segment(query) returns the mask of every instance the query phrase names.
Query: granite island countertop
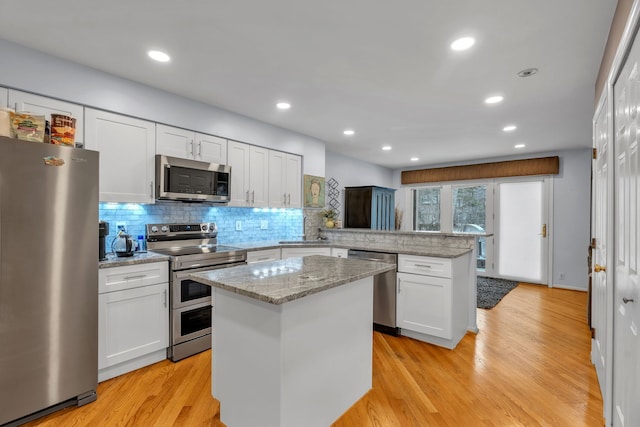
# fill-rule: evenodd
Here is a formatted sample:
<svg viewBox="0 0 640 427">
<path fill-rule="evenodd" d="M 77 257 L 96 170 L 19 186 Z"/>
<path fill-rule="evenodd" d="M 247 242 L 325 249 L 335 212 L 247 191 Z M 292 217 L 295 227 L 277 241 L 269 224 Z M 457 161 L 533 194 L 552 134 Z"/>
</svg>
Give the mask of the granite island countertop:
<svg viewBox="0 0 640 427">
<path fill-rule="evenodd" d="M 410 255 L 436 257 L 443 258 L 456 258 L 471 252 L 471 249 L 451 246 L 434 246 L 384 243 L 369 242 L 365 245 L 357 242 L 350 243 L 340 242 L 334 242 L 327 240 L 319 240 L 295 241 L 291 240 L 284 243 L 281 241 L 265 241 L 247 242 L 231 244 L 233 246 L 250 251 L 289 247 L 307 247 L 311 248 L 324 247 L 363 250 L 378 252 L 393 253 Z"/>
<path fill-rule="evenodd" d="M 199 282 L 265 302 L 277 305 L 317 293 L 364 278 L 396 269 L 396 265 L 387 263 L 317 255 L 300 258 L 294 258 L 251 265 L 240 266 L 191 274 L 191 278 Z"/>
</svg>

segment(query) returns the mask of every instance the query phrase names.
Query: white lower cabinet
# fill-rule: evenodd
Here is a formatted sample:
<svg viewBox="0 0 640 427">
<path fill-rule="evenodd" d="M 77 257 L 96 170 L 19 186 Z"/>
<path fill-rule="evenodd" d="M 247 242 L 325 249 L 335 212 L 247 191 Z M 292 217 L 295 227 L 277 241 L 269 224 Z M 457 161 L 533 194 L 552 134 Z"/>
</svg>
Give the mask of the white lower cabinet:
<svg viewBox="0 0 640 427">
<path fill-rule="evenodd" d="M 331 247 L 317 247 L 313 248 L 305 247 L 283 247 L 281 250 L 281 255 L 282 259 L 292 258 L 297 257 L 301 257 L 313 255 L 320 255 L 331 256 Z"/>
<path fill-rule="evenodd" d="M 247 251 L 247 264 L 251 264 L 263 262 L 273 261 L 281 259 L 281 252 L 280 248 L 274 248 L 272 249 L 268 249 L 252 251 Z"/>
<path fill-rule="evenodd" d="M 106 268 L 99 271 L 99 289 L 120 289 L 99 293 L 99 311 L 98 380 L 103 381 L 162 360 L 166 358 L 166 350 L 169 344 L 169 313 L 168 262 Z M 116 286 L 108 286 L 111 279 L 118 281 Z M 163 274 L 157 275 L 158 270 Z M 125 286 L 128 281 L 130 286 Z"/>
<path fill-rule="evenodd" d="M 400 334 L 437 345 L 453 349 L 466 333 L 469 302 L 469 287 L 471 282 L 469 274 L 471 258 L 468 254 L 453 259 L 399 254 L 398 258 L 397 293 L 397 326 L 402 329 Z"/>
<path fill-rule="evenodd" d="M 443 278 L 404 273 L 398 273 L 397 326 L 403 329 L 410 330 L 451 340 L 451 280 Z"/>
</svg>

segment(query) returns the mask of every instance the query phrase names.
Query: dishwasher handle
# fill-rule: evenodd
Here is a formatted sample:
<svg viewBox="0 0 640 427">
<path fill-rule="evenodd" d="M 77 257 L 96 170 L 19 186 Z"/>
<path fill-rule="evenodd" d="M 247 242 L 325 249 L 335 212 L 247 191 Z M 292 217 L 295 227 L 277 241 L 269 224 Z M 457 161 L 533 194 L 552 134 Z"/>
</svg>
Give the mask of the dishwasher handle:
<svg viewBox="0 0 640 427">
<path fill-rule="evenodd" d="M 391 263 L 397 264 L 397 254 L 393 253 L 388 253 L 354 250 L 350 249 L 348 252 L 348 258 L 355 259 L 359 259 L 371 261 Z"/>
</svg>

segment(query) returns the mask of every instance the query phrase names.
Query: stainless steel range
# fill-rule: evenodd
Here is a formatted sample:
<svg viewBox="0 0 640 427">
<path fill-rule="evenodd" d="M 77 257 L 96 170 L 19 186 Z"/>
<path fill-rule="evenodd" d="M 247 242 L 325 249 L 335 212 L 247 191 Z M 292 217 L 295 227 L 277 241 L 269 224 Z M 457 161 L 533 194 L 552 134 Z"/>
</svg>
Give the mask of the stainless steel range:
<svg viewBox="0 0 640 427">
<path fill-rule="evenodd" d="M 227 246 L 217 245 L 217 225 L 212 223 L 182 224 L 147 224 L 146 231 L 148 250 L 170 256 L 170 345 L 167 356 L 174 362 L 207 349 L 211 347 L 211 312 L 213 306 L 211 287 L 196 282 L 188 278 L 191 273 L 246 264 L 246 250 Z"/>
</svg>

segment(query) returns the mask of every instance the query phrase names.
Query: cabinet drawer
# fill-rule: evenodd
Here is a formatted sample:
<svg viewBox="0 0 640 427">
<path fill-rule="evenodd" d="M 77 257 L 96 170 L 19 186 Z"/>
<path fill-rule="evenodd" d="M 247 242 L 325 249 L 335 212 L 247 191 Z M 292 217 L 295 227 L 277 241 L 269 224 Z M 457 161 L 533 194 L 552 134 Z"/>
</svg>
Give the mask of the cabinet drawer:
<svg viewBox="0 0 640 427">
<path fill-rule="evenodd" d="M 452 274 L 452 267 L 450 259 L 431 257 L 425 257 L 399 254 L 398 259 L 398 271 L 402 272 L 425 275 L 448 278 L 451 278 Z"/>
<path fill-rule="evenodd" d="M 154 284 L 165 283 L 169 281 L 168 272 L 168 261 L 158 262 L 99 269 L 99 294 L 109 292 L 130 289 Z"/>
<path fill-rule="evenodd" d="M 251 251 L 247 252 L 247 264 L 257 263 L 261 262 L 272 261 L 281 259 L 280 248 L 276 248 L 274 249 L 268 249 L 255 251 Z"/>
</svg>

